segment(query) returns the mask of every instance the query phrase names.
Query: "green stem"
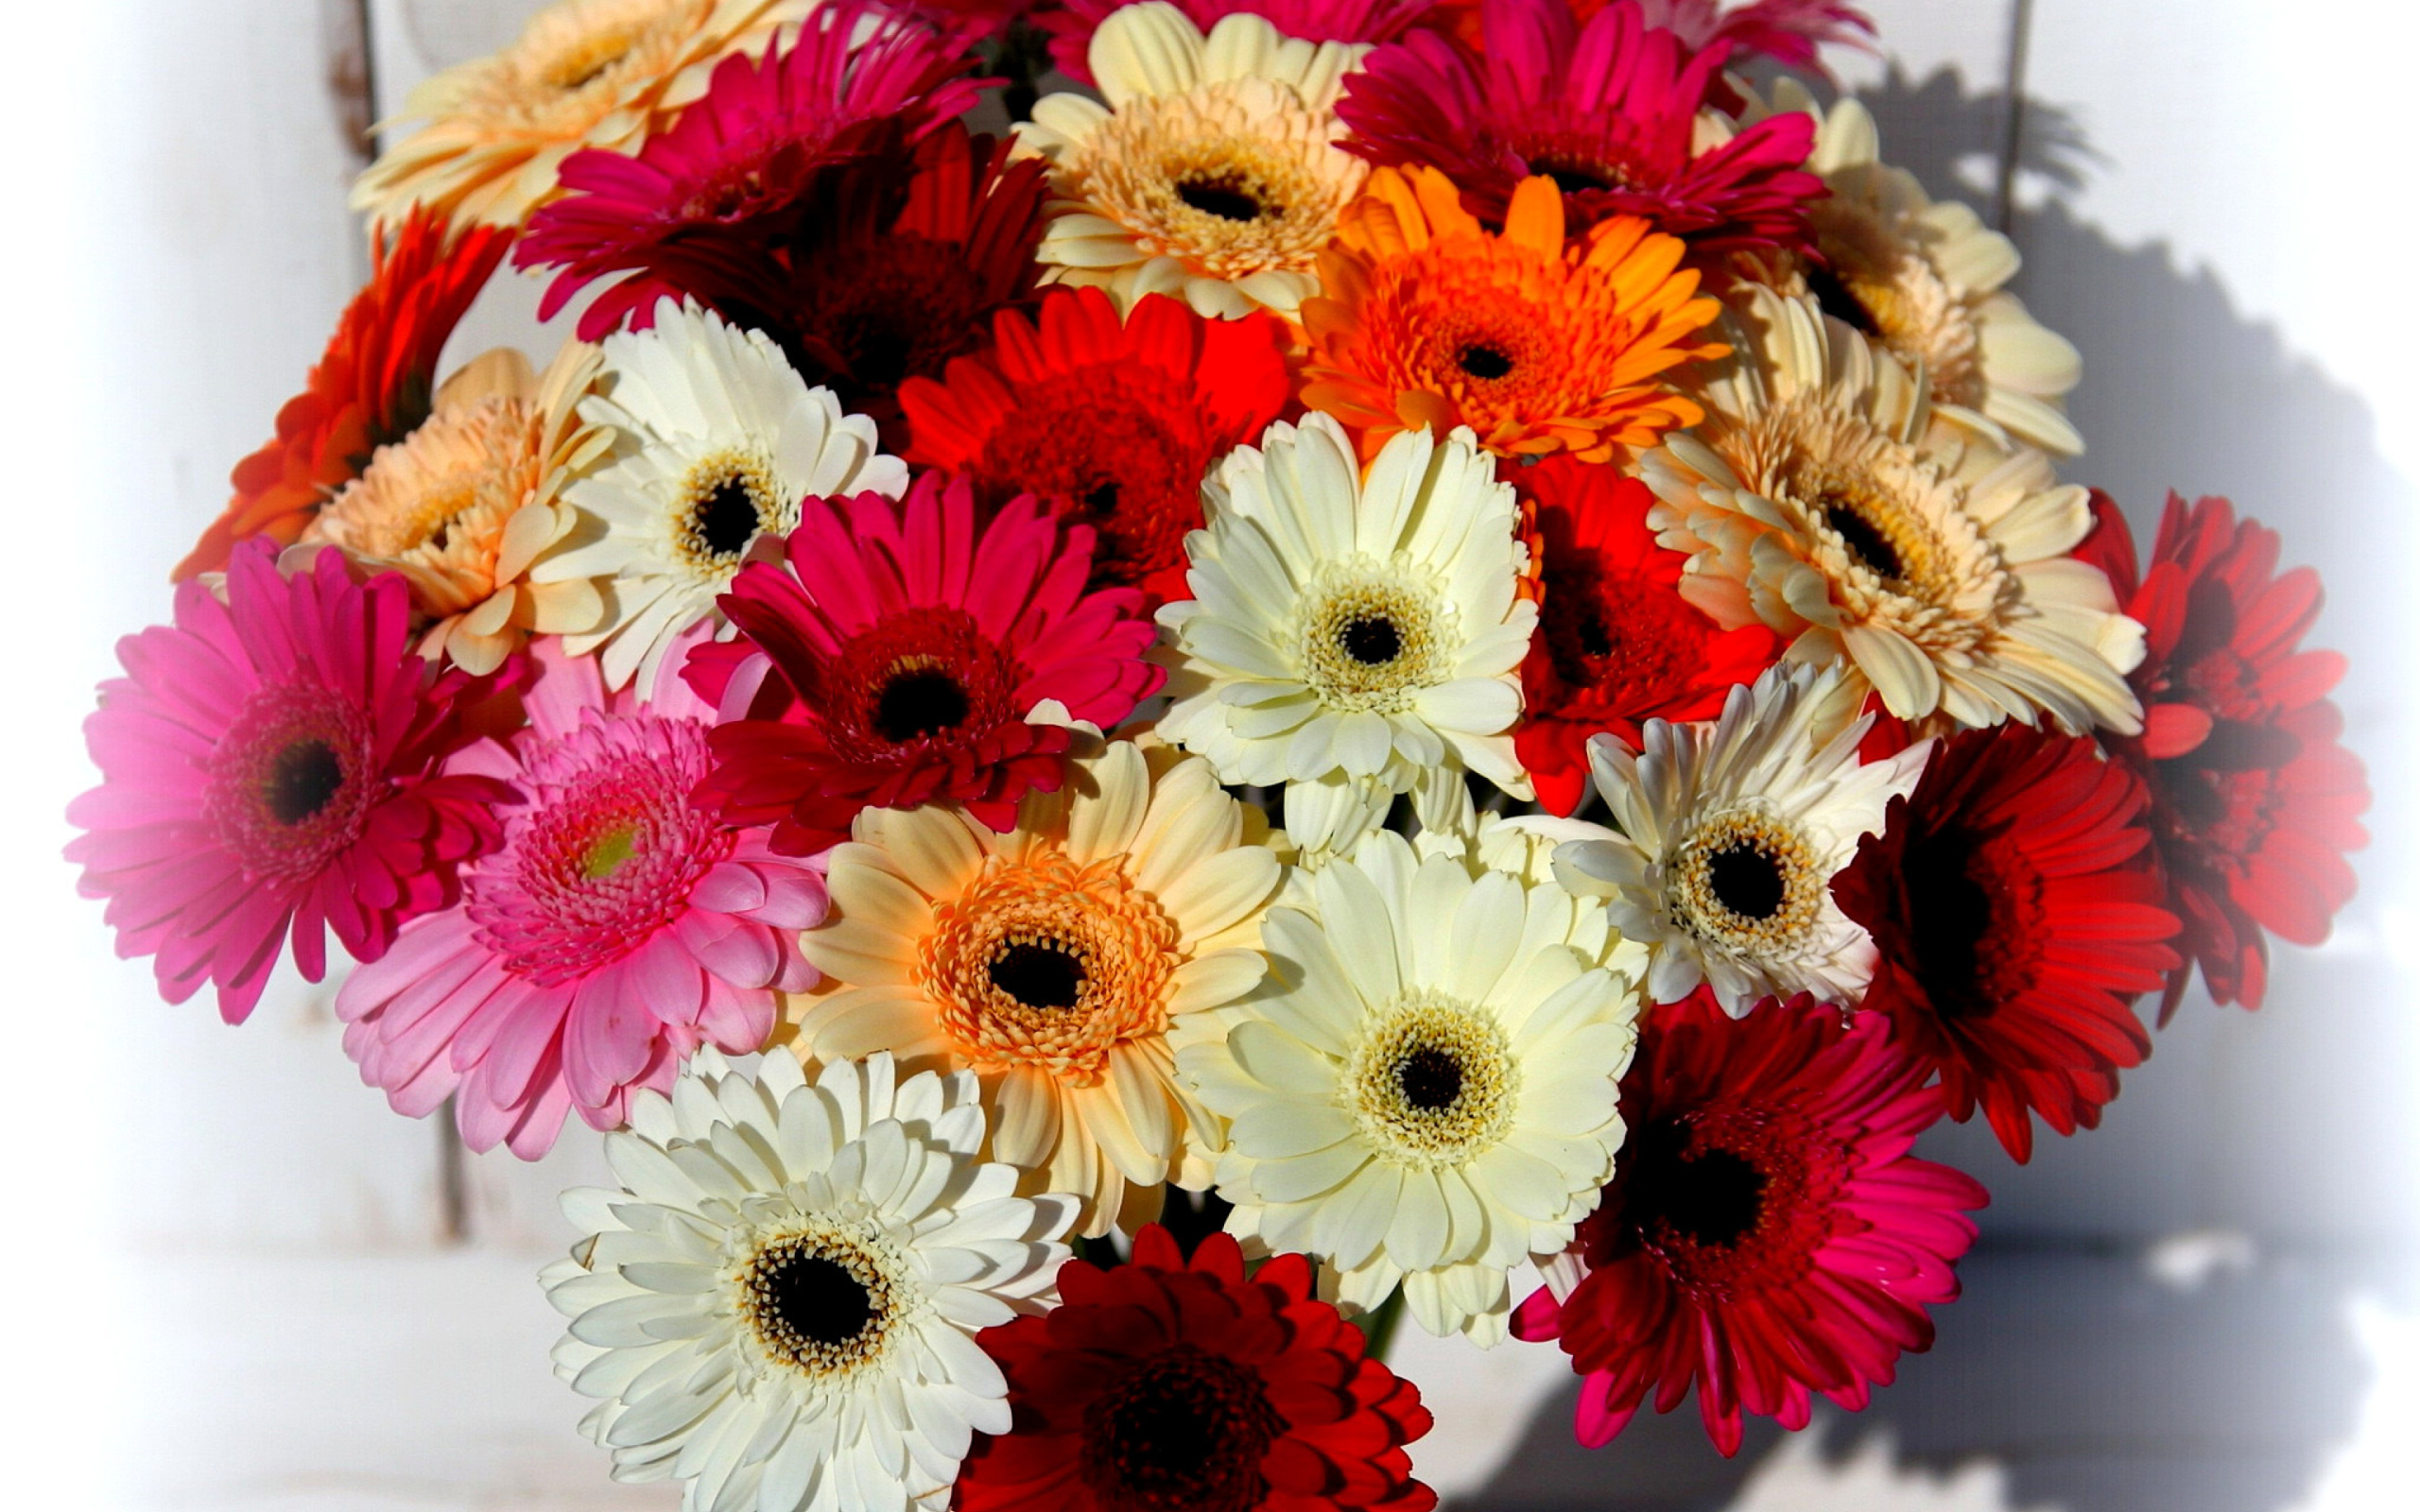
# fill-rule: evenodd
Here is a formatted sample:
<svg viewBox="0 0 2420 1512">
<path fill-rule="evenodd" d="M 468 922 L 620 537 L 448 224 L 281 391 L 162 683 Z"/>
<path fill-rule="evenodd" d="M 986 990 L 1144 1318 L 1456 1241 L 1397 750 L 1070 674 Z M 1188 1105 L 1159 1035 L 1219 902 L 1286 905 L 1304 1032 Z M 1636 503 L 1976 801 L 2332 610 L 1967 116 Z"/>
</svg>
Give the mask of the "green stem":
<svg viewBox="0 0 2420 1512">
<path fill-rule="evenodd" d="M 1367 1356 L 1383 1362 L 1402 1317 L 1404 1301 L 1402 1290 L 1398 1286 L 1374 1309 L 1352 1320 L 1365 1333 Z"/>
</svg>

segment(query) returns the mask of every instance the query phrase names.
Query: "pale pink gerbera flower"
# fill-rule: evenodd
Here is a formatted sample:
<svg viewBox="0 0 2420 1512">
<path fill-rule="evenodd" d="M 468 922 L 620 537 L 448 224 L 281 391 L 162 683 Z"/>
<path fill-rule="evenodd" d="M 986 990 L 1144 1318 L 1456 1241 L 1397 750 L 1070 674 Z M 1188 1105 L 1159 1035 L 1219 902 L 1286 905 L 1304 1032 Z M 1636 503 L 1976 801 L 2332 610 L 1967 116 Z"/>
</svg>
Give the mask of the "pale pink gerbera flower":
<svg viewBox="0 0 2420 1512">
<path fill-rule="evenodd" d="M 760 832 L 728 828 L 688 800 L 707 766 L 708 709 L 672 675 L 683 657 L 671 655 L 647 703 L 633 690 L 609 696 L 593 660 L 564 657 L 550 641 L 537 652 L 542 671 L 527 701 L 531 723 L 507 745 L 484 741 L 449 764 L 510 782 L 520 800 L 503 808 L 503 846 L 466 876 L 463 906 L 414 921 L 382 962 L 355 972 L 337 998 L 348 1052 L 400 1113 L 423 1117 L 452 1093 L 465 1143 L 483 1151 L 502 1142 L 525 1159 L 544 1153 L 570 1109 L 599 1129 L 622 1125 L 634 1088 L 668 1091 L 681 1061 L 704 1042 L 734 1054 L 760 1049 L 776 1019 L 775 993 L 802 991 L 819 979 L 799 951 L 798 932 L 822 920 L 825 886 L 804 864 L 772 855 Z"/>
<path fill-rule="evenodd" d="M 229 1022 L 249 1017 L 289 936 L 297 968 L 313 982 L 323 975 L 329 929 L 354 957 L 375 958 L 389 947 L 403 919 L 453 902 L 457 865 L 494 843 L 496 784 L 477 775 L 435 776 L 435 764 L 457 741 L 454 704 L 467 679 L 436 676 L 412 650 L 407 584 L 392 573 L 359 585 L 334 552 L 288 579 L 278 570 L 274 541 L 241 543 L 228 561 L 223 601 L 199 578 L 179 586 L 172 623 L 122 639 L 117 652 L 130 676 L 104 683 L 85 737 L 105 781 L 69 805 L 69 820 L 88 832 L 65 848 L 86 896 L 105 898 L 121 956 L 152 955 L 163 996 L 182 1003 L 208 980 Z"/>
</svg>

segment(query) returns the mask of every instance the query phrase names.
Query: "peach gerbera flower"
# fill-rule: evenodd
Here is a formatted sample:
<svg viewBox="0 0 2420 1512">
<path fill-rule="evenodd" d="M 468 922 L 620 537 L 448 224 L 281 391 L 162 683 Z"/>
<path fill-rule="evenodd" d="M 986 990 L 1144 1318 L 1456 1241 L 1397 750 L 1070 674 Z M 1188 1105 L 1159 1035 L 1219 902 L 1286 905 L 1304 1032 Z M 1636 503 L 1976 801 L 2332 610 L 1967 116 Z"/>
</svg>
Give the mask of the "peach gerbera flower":
<svg viewBox="0 0 2420 1512">
<path fill-rule="evenodd" d="M 1493 233 L 1461 205 L 1459 190 L 1434 168 L 1374 170 L 1363 194 L 1341 216 L 1337 239 L 1319 260 L 1323 296 L 1304 301 L 1301 312 L 1311 348 L 1304 401 L 1357 429 L 1365 460 L 1400 429 L 1472 427 L 1484 449 L 1505 456 L 1569 451 L 1584 461 L 1604 461 L 1703 418 L 1699 405 L 1668 389 L 1662 377 L 1687 360 L 1724 356 L 1725 345 L 1692 339 L 1720 315 L 1718 301 L 1697 295 L 1698 273 L 1679 268 L 1685 244 L 1634 216 L 1611 216 L 1566 244 L 1563 193 L 1545 176 L 1523 180 L 1511 198 L 1502 232 Z"/>
</svg>

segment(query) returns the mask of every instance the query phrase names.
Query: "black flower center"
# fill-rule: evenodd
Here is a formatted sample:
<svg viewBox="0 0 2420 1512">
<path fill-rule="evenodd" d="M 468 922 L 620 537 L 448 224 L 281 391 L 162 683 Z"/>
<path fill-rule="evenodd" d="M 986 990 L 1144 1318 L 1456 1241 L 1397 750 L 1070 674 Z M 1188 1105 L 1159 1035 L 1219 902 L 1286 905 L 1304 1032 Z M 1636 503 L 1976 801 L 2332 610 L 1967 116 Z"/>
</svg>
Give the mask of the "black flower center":
<svg viewBox="0 0 2420 1512">
<path fill-rule="evenodd" d="M 719 481 L 693 507 L 697 536 L 712 555 L 734 558 L 748 548 L 757 534 L 761 521 L 754 498 L 744 478 L 727 477 Z"/>
<path fill-rule="evenodd" d="M 1744 919 L 1760 920 L 1771 919 L 1779 911 L 1786 898 L 1786 880 L 1777 859 L 1761 848 L 1744 841 L 1735 841 L 1706 858 L 1707 881 L 1717 901 L 1731 913 Z"/>
<path fill-rule="evenodd" d="M 1993 984 L 1983 969 L 1984 946 L 1997 920 L 1992 894 L 1973 874 L 1968 864 L 1971 850 L 1962 835 L 1927 835 L 1909 847 L 1902 866 L 1910 916 L 1907 936 L 1915 957 L 1913 970 L 1935 1011 L 1946 1018 L 1973 1017 L 1991 1010 L 2004 988 L 2017 984 Z"/>
<path fill-rule="evenodd" d="M 1378 616 L 1364 616 L 1348 621 L 1337 632 L 1338 644 L 1354 661 L 1367 666 L 1381 666 L 1392 662 L 1403 651 L 1400 630 L 1391 619 Z"/>
<path fill-rule="evenodd" d="M 1904 576 L 1904 562 L 1887 536 L 1853 507 L 1834 500 L 1824 504 L 1824 523 L 1839 535 L 1853 559 L 1887 580 Z"/>
<path fill-rule="evenodd" d="M 874 1318 L 873 1299 L 866 1285 L 845 1265 L 818 1254 L 796 1253 L 784 1260 L 761 1280 L 767 1305 L 781 1326 L 800 1339 L 827 1348 L 846 1344 L 859 1337 Z"/>
<path fill-rule="evenodd" d="M 897 672 L 885 682 L 875 700 L 873 722 L 879 735 L 896 745 L 957 729 L 967 717 L 971 707 L 965 688 L 945 668 L 917 667 Z"/>
<path fill-rule="evenodd" d="M 1618 186 L 1603 171 L 1592 165 L 1541 159 L 1529 163 L 1529 171 L 1533 175 L 1545 175 L 1565 195 L 1611 190 Z"/>
<path fill-rule="evenodd" d="M 1582 611 L 1576 620 L 1573 629 L 1574 638 L 1582 653 L 1590 658 L 1603 658 L 1612 655 L 1616 648 L 1614 638 L 1601 614 L 1592 607 Z"/>
<path fill-rule="evenodd" d="M 343 765 L 336 750 L 324 741 L 313 739 L 297 742 L 279 751 L 270 765 L 261 798 L 268 812 L 276 822 L 289 827 L 299 825 L 320 815 L 341 790 L 345 780 Z"/>
<path fill-rule="evenodd" d="M 1239 223 L 1247 223 L 1260 219 L 1269 213 L 1268 208 L 1237 180 L 1230 177 L 1198 178 L 1180 180 L 1174 186 L 1178 198 L 1189 207 L 1215 217 Z"/>
<path fill-rule="evenodd" d="M 1258 1468 L 1269 1444 L 1282 1424 L 1256 1376 L 1230 1360 L 1182 1343 L 1138 1364 L 1096 1400 L 1085 1416 L 1083 1466 L 1098 1504 L 1124 1512 L 1239 1512 L 1259 1505 L 1269 1491 Z"/>
<path fill-rule="evenodd" d="M 1081 495 L 1081 501 L 1086 509 L 1095 516 L 1105 516 L 1115 512 L 1120 500 L 1120 485 L 1115 478 L 1100 481 Z"/>
<path fill-rule="evenodd" d="M 1732 1247 L 1754 1231 L 1761 1218 L 1768 1177 L 1755 1164 L 1733 1151 L 1716 1146 L 1698 1148 L 1692 1129 L 1685 1124 L 1671 1120 L 1651 1126 L 1639 1141 L 1627 1196 L 1629 1221 L 1637 1231 L 1651 1238 L 1662 1233 L 1702 1246 Z"/>
<path fill-rule="evenodd" d="M 1815 297 L 1823 312 L 1869 335 L 1879 335 L 1879 328 L 1872 314 L 1835 272 L 1827 266 L 1809 264 L 1804 274 L 1808 292 Z"/>
<path fill-rule="evenodd" d="M 1464 1078 L 1461 1065 L 1453 1056 L 1428 1045 L 1412 1050 L 1396 1067 L 1396 1077 L 1406 1101 L 1420 1110 L 1433 1112 L 1451 1108 L 1461 1095 Z"/>
<path fill-rule="evenodd" d="M 990 961 L 987 971 L 994 987 L 1028 1007 L 1063 1010 L 1077 1006 L 1088 973 L 1082 960 L 1062 945 L 1046 942 L 1011 942 Z"/>
<path fill-rule="evenodd" d="M 1469 376 L 1484 381 L 1503 378 L 1512 370 L 1513 363 L 1510 356 L 1491 346 L 1475 344 L 1461 349 L 1457 360 L 1461 369 Z"/>
</svg>

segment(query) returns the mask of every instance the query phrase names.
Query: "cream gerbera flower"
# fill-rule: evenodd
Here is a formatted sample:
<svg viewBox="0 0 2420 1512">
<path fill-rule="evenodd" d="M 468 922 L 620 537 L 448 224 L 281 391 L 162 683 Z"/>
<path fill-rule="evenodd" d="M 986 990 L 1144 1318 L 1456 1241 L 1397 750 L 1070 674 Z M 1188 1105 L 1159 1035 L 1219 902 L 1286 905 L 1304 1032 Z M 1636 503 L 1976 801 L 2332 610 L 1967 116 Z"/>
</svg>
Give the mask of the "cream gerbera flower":
<svg viewBox="0 0 2420 1512">
<path fill-rule="evenodd" d="M 1933 202 L 1914 175 L 1880 162 L 1878 132 L 1870 112 L 1855 98 L 1842 98 L 1826 113 L 1791 80 L 1777 89 L 1777 107 L 1817 116 L 1819 135 L 1807 167 L 1823 177 L 1831 194 L 1809 206 L 1810 225 L 1826 267 L 1799 265 L 1779 280 L 1783 293 L 1817 293 L 1826 311 L 1846 320 L 1926 374 L 1938 415 L 1987 435 L 2070 455 L 2083 452 L 2084 441 L 2063 410 L 2064 398 L 2081 380 L 2081 357 L 2071 343 L 2039 324 L 2006 287 L 2022 262 L 2014 245 L 1962 202 Z"/>
<path fill-rule="evenodd" d="M 1053 215 L 1037 254 L 1054 282 L 1102 286 L 1124 305 L 1151 291 L 1181 297 L 1205 317 L 1240 317 L 1258 305 L 1292 318 L 1304 297 L 1318 291 L 1315 262 L 1369 169 L 1336 145 L 1345 133 L 1333 110 L 1345 76 L 1370 49 L 1365 45 L 1288 39 L 1260 16 L 1239 12 L 1222 17 L 1205 37 L 1177 7 L 1156 0 L 1117 9 L 1094 33 L 1087 60 L 1107 105 L 1066 92 L 1041 98 L 1016 134 L 1020 149 L 1050 160 Z"/>
<path fill-rule="evenodd" d="M 908 483 L 905 462 L 879 452 L 875 425 L 863 416 L 844 415 L 830 390 L 806 386 L 768 336 L 731 326 L 711 313 L 666 302 L 650 330 L 608 336 L 596 393 L 580 404 L 581 415 L 615 431 L 613 453 L 564 490 L 564 498 L 580 515 L 576 527 L 535 563 L 529 576 L 540 584 L 592 578 L 605 599 L 602 625 L 565 635 L 575 656 L 599 651 L 609 687 L 650 680 L 668 642 L 700 619 L 720 615 L 714 602 L 751 557 L 777 559 L 780 540 L 797 524 L 803 497 L 838 497 L 869 490 L 897 499 Z"/>
<path fill-rule="evenodd" d="M 688 1512 L 902 1512 L 943 1508 L 974 1432 L 1007 1433 L 1006 1379 L 974 1340 L 979 1331 L 1047 1306 L 1072 1210 L 1063 1199 L 1016 1197 L 1014 1170 L 977 1160 L 986 1128 L 972 1075 L 898 1077 L 888 1056 L 825 1067 L 811 1085 L 786 1054 L 728 1062 L 709 1046 L 686 1065 L 670 1096 L 637 1092 L 629 1131 L 606 1135 L 606 1155 L 623 1187 L 567 1192 L 563 1209 L 586 1237 L 541 1275 L 550 1301 L 572 1321 L 554 1355 L 558 1373 L 583 1395 L 601 1399 L 581 1428 L 612 1452 L 616 1481 L 683 1480 Z"/>
<path fill-rule="evenodd" d="M 1324 1258 L 1340 1271 L 1341 1299 L 1369 1309 L 1400 1283 L 1411 1315 L 1439 1335 L 1461 1332 L 1488 1346 L 1507 1336 L 1510 1268 L 1531 1255 L 1561 1251 L 1610 1177 L 1624 1129 L 1616 1108 L 1619 1079 L 1633 1054 L 1638 1001 L 1633 978 L 1606 965 L 1616 940 L 1603 911 L 1557 886 L 1435 853 L 1419 860 L 1403 837 L 1382 831 L 1314 875 L 1263 926 L 1271 960 L 1269 982 L 1230 1014 L 1183 1034 L 1178 1064 L 1208 1105 L 1232 1120 L 1231 1143 L 1216 1168 L 1219 1194 L 1235 1204 L 1230 1231 Z"/>
<path fill-rule="evenodd" d="M 1202 485 L 1207 528 L 1187 538 L 1189 599 L 1163 606 L 1158 618 L 1172 636 L 1170 707 L 1158 725 L 1161 736 L 1209 758 L 1225 782 L 1288 784 L 1288 830 L 1306 848 L 1340 850 L 1385 815 L 1385 796 L 1412 790 L 1439 767 L 1475 771 L 1521 799 L 1531 795 L 1510 737 L 1520 708 L 1518 672 L 1537 613 L 1515 591 L 1527 550 L 1515 538 L 1516 499 L 1465 427 L 1440 442 L 1425 430 L 1398 433 L 1361 477 L 1352 440 L 1330 416 L 1313 413 L 1299 425 L 1272 424 L 1259 448 L 1238 447 Z"/>
<path fill-rule="evenodd" d="M 585 579 L 535 584 L 527 576 L 533 559 L 571 530 L 575 515 L 557 501 L 562 484 L 609 447 L 612 433 L 581 420 L 577 409 L 598 367 L 597 348 L 572 343 L 539 378 L 520 352 L 498 349 L 463 367 L 439 389 L 430 417 L 401 441 L 378 448 L 368 467 L 315 516 L 298 545 L 334 545 L 371 571 L 398 571 L 409 584 L 414 613 L 431 622 L 420 642 L 424 656 L 444 657 L 475 675 L 492 672 L 535 629 L 589 629 L 603 616 L 603 600 Z"/>
<path fill-rule="evenodd" d="M 458 223 L 519 224 L 557 190 L 557 170 L 564 158 L 585 146 L 629 151 L 704 92 L 713 63 L 731 51 L 761 51 L 781 26 L 805 15 L 814 0 L 560 0 L 531 17 L 518 40 L 498 53 L 456 66 L 424 80 L 407 95 L 400 119 L 424 123 L 387 149 L 355 183 L 350 203 L 376 222 L 397 219 L 412 204 L 426 204 Z"/>
<path fill-rule="evenodd" d="M 1603 897 L 1615 929 L 1651 949 L 1647 986 L 1655 1003 L 1676 1002 L 1705 982 L 1730 1015 L 1742 1016 L 1760 999 L 1807 993 L 1824 1003 L 1852 1006 L 1861 998 L 1875 968 L 1876 946 L 1832 900 L 1829 880 L 1854 857 L 1860 835 L 1880 831 L 1889 799 L 1911 792 L 1929 756 L 1930 742 L 1862 765 L 1857 748 L 1874 716 L 1851 718 L 1854 690 L 1837 670 L 1781 666 L 1731 692 L 1718 722 L 1647 722 L 1637 755 L 1608 735 L 1589 743 L 1594 778 L 1617 828 L 1566 840 L 1554 851 L 1554 872 L 1573 891 Z"/>
<path fill-rule="evenodd" d="M 1028 1170 L 1029 1189 L 1073 1194 L 1088 1237 L 1151 1219 L 1171 1177 L 1204 1185 L 1201 1156 L 1220 1139 L 1215 1119 L 1175 1083 L 1169 1027 L 1249 992 L 1266 969 L 1258 948 L 1261 914 L 1283 883 L 1282 836 L 1221 789 L 1203 761 L 1087 735 L 1095 752 L 1071 762 L 1059 794 L 1028 794 L 1013 830 L 998 834 L 952 809 L 867 811 L 856 820 L 856 839 L 829 853 L 830 914 L 802 943 L 825 982 L 794 1003 L 800 1055 L 821 1060 L 890 1049 L 909 1064 L 977 1072 L 994 1118 L 994 1154 Z"/>
<path fill-rule="evenodd" d="M 2012 717 L 2031 725 L 2045 712 L 2076 731 L 2139 730 L 2139 708 L 2123 677 L 2143 655 L 2142 627 L 2123 615 L 2102 573 L 2068 555 L 2093 524 L 2085 490 L 2058 485 L 2047 457 L 1930 422 L 1930 404 L 1909 370 L 1805 298 L 1793 300 L 1751 288 L 1736 353 L 1699 392 L 1707 418 L 1642 459 L 1644 477 L 1661 500 L 1649 516 L 1665 546 L 1693 554 L 1680 591 L 1728 628 L 1759 620 L 1791 640 L 1791 660 L 1851 667 L 1897 716 L 1983 728 Z"/>
</svg>

